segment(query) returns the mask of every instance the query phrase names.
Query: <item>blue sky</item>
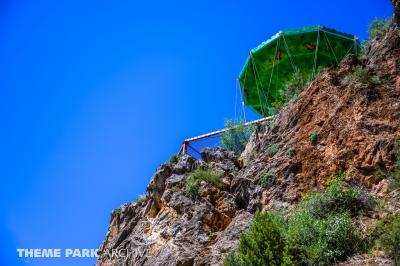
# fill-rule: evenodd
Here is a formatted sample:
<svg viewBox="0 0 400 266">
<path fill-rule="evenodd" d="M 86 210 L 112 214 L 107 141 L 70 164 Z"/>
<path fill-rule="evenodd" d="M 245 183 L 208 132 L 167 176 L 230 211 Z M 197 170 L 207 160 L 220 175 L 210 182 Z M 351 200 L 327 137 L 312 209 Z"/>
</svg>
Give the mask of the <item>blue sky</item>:
<svg viewBox="0 0 400 266">
<path fill-rule="evenodd" d="M 280 30 L 312 25 L 324 25 L 365 38 L 368 24 L 373 18 L 392 15 L 390 0 L 363 1 L 359 0 L 317 1 L 211 1 L 157 1 L 15 1 L 1 0 L 0 5 L 0 73 L 1 170 L 0 202 L 0 265 L 92 265 L 94 259 L 19 259 L 15 248 L 97 248 L 105 237 L 111 210 L 145 192 L 146 185 L 157 166 L 176 152 L 184 138 L 208 132 L 222 127 L 224 118 L 234 117 L 235 80 L 247 56 L 249 50 Z"/>
</svg>

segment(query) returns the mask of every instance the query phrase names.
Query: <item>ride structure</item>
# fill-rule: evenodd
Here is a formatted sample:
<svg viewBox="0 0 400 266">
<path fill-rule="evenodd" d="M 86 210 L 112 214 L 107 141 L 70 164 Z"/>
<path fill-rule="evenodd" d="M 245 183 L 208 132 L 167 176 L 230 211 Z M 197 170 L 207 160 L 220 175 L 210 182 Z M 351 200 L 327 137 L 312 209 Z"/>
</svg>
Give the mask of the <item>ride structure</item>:
<svg viewBox="0 0 400 266">
<path fill-rule="evenodd" d="M 246 105 L 251 108 L 261 116 L 267 116 L 272 114 L 271 110 L 275 104 L 279 104 L 284 101 L 282 93 L 286 88 L 287 83 L 294 80 L 298 82 L 301 80 L 305 82 L 314 79 L 318 72 L 329 67 L 338 65 L 342 59 L 350 53 L 357 55 L 359 48 L 359 42 L 356 36 L 341 32 L 322 26 L 314 26 L 291 30 L 287 30 L 281 31 L 250 51 L 250 53 L 239 75 L 239 81 L 244 100 Z"/>
<path fill-rule="evenodd" d="M 350 53 L 357 55 L 360 49 L 360 43 L 356 36 L 322 26 L 312 26 L 297 29 L 280 31 L 269 39 L 251 50 L 247 59 L 237 79 L 241 95 L 241 117 L 237 119 L 237 104 L 235 100 L 235 120 L 242 122 L 247 126 L 257 123 L 263 123 L 271 121 L 274 107 L 282 105 L 285 101 L 285 93 L 288 89 L 290 83 L 298 83 L 303 86 L 313 80 L 319 72 L 325 69 L 336 66 Z M 233 128 L 226 128 L 217 131 L 184 140 L 180 149 L 178 155 L 188 154 L 199 159 L 201 150 L 207 147 L 213 147 L 220 146 L 220 134 Z M 249 122 L 246 122 L 245 105 L 263 118 Z"/>
</svg>

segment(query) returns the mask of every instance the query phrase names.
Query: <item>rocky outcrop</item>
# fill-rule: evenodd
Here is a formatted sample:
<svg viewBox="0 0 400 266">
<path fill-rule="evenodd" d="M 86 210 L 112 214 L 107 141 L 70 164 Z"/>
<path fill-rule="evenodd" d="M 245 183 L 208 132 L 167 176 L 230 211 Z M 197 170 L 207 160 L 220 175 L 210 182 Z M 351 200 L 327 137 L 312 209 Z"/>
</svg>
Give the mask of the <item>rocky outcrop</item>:
<svg viewBox="0 0 400 266">
<path fill-rule="evenodd" d="M 175 165 L 169 163 L 161 165 L 151 178 L 145 197 L 133 203 L 126 204 L 112 213 L 109 230 L 99 251 L 98 265 L 222 265 L 225 254 L 236 247 L 241 232 L 247 229 L 252 216 L 257 210 L 270 209 L 282 210 L 294 206 L 306 191 L 323 189 L 333 174 L 346 172 L 351 183 L 360 185 L 379 196 L 390 197 L 387 208 L 399 210 L 398 194 L 387 194 L 387 180 L 382 177 L 393 168 L 395 144 L 400 135 L 400 29 L 392 26 L 386 34 L 372 41 L 364 57 L 360 58 L 349 56 L 336 68 L 321 73 L 298 98 L 281 112 L 271 124 L 258 126 L 240 159 L 233 153 L 219 148 L 202 151 L 202 161 L 184 155 Z M 186 177 L 198 168 L 210 168 L 220 173 L 223 183 L 220 187 L 202 181 L 198 193 L 195 197 L 185 189 Z M 381 257 L 366 258 L 355 255 L 342 265 L 390 265 L 390 261 Z M 366 73 L 361 79 L 353 74 L 356 68 Z M 271 179 L 261 184 L 260 178 L 267 176 Z"/>
<path fill-rule="evenodd" d="M 231 192 L 231 180 L 239 170 L 237 158 L 233 153 L 218 148 L 202 152 L 204 160 L 195 161 L 192 157 L 183 156 L 176 165 L 164 164 L 159 167 L 151 179 L 147 190 L 146 199 L 142 201 L 124 205 L 118 213 L 114 212 L 111 217 L 110 227 L 105 240 L 99 250 L 100 256 L 96 265 L 220 265 L 226 253 L 236 245 L 240 232 L 246 229 L 252 216 L 249 212 L 240 209 L 235 202 L 235 196 Z M 222 188 L 217 188 L 202 182 L 199 192 L 199 196 L 194 197 L 185 191 L 184 179 L 186 174 L 199 167 L 211 167 L 220 171 L 225 184 Z M 118 254 L 121 251 L 129 254 Z"/>
</svg>

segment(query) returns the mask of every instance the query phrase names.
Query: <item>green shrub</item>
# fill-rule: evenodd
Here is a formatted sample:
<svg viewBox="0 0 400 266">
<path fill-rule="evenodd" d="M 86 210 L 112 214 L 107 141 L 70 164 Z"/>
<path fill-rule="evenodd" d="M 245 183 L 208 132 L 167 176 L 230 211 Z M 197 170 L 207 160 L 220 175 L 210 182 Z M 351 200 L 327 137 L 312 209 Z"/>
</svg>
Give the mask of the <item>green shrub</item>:
<svg viewBox="0 0 400 266">
<path fill-rule="evenodd" d="M 373 85 L 386 85 L 390 84 L 390 82 L 387 78 L 378 76 L 379 75 L 373 75 L 370 80 L 370 83 Z"/>
<path fill-rule="evenodd" d="M 303 90 L 307 85 L 308 83 L 303 77 L 301 73 L 297 71 L 297 72 L 292 75 L 285 85 L 285 89 L 280 92 L 281 96 L 285 103 L 287 103 L 297 98 L 297 97 Z"/>
<path fill-rule="evenodd" d="M 395 164 L 393 169 L 389 175 L 390 182 L 389 189 L 393 190 L 400 189 L 400 140 L 399 143 L 398 142 L 395 149 L 395 153 L 396 159 Z"/>
<path fill-rule="evenodd" d="M 384 35 L 390 27 L 394 19 L 390 18 L 375 18 L 368 26 L 368 39 L 362 42 L 361 49 L 359 55 L 361 56 L 365 56 L 366 52 L 372 41 L 375 37 Z"/>
<path fill-rule="evenodd" d="M 178 155 L 174 154 L 172 155 L 171 156 L 169 162 L 172 164 L 174 164 L 178 163 L 179 159 Z"/>
<path fill-rule="evenodd" d="M 378 246 L 382 248 L 388 256 L 392 257 L 395 261 L 395 265 L 400 265 L 400 213 L 389 216 L 383 224 L 382 222 L 379 229 L 380 231 L 380 236 L 377 240 Z"/>
<path fill-rule="evenodd" d="M 309 137 L 309 141 L 310 141 L 312 145 L 316 145 L 318 141 L 318 132 L 316 131 L 314 131 L 310 133 Z"/>
<path fill-rule="evenodd" d="M 294 101 L 309 83 L 304 78 L 301 73 L 302 72 L 297 71 L 290 76 L 289 80 L 285 83 L 284 88 L 284 89 L 280 91 L 279 99 L 278 99 L 271 103 L 271 107 L 272 106 L 268 111 L 272 114 L 276 114 L 286 105 L 290 102 Z"/>
<path fill-rule="evenodd" d="M 389 28 L 392 23 L 392 18 L 375 18 L 368 26 L 369 30 L 368 35 L 370 40 L 373 39 L 378 36 L 381 35 L 385 34 L 386 32 Z"/>
<path fill-rule="evenodd" d="M 193 195 L 197 195 L 200 187 L 201 182 L 204 181 L 211 184 L 216 187 L 221 187 L 223 186 L 223 182 L 221 178 L 221 175 L 214 170 L 210 169 L 206 169 L 198 168 L 187 176 L 185 180 L 185 185 L 186 189 L 189 193 Z"/>
<path fill-rule="evenodd" d="M 281 215 L 269 212 L 258 214 L 254 218 L 249 230 L 241 235 L 238 248 L 235 254 L 228 255 L 225 261 L 225 266 L 240 265 L 325 265 L 344 258 L 358 250 L 361 243 L 361 235 L 352 221 L 352 215 L 359 213 L 357 208 L 365 208 L 364 203 L 366 196 L 356 189 L 350 187 L 345 183 L 343 174 L 333 178 L 330 185 L 324 193 L 310 193 L 300 203 L 298 207 L 289 213 L 287 220 L 283 219 Z"/>
<path fill-rule="evenodd" d="M 387 78 L 381 77 L 377 75 L 372 75 L 372 77 L 362 65 L 357 65 L 354 69 L 352 74 L 351 75 L 351 79 L 355 82 L 363 83 L 366 84 L 374 86 L 381 85 L 386 85 L 390 83 L 390 82 Z"/>
<path fill-rule="evenodd" d="M 147 199 L 147 196 L 143 194 L 141 195 L 140 195 L 132 202 L 135 203 L 139 204 L 143 202 Z"/>
<path fill-rule="evenodd" d="M 236 123 L 229 119 L 225 120 L 225 127 L 229 129 L 221 134 L 221 146 L 228 150 L 232 151 L 238 155 L 242 153 L 250 137 L 254 130 L 254 127 L 245 127 L 243 122 Z"/>
<path fill-rule="evenodd" d="M 256 266 L 273 265 L 281 265 L 285 244 L 284 234 L 285 228 L 285 224 L 283 218 L 279 215 L 269 212 L 257 213 L 256 214 L 251 223 L 249 230 L 241 234 L 238 247 L 236 253 L 229 254 L 226 259 L 224 265 L 227 266 L 234 266 L 238 265 L 243 266 L 252 265 Z"/>
<path fill-rule="evenodd" d="M 237 260 L 235 256 L 235 253 L 231 251 L 226 255 L 223 266 L 240 266 L 239 262 L 237 262 Z"/>
<path fill-rule="evenodd" d="M 296 155 L 296 151 L 295 148 L 292 147 L 288 149 L 287 148 L 286 155 L 290 157 L 294 157 Z"/>
<path fill-rule="evenodd" d="M 280 146 L 279 144 L 269 144 L 267 147 L 266 151 L 267 155 L 271 157 L 275 155 L 279 150 Z"/>
<path fill-rule="evenodd" d="M 119 215 L 121 212 L 122 208 L 120 207 L 119 207 L 115 209 L 114 208 L 113 212 L 115 215 Z"/>
<path fill-rule="evenodd" d="M 353 81 L 363 83 L 370 79 L 370 78 L 367 71 L 366 70 L 362 65 L 357 65 L 354 69 L 351 75 L 351 78 Z"/>
<path fill-rule="evenodd" d="M 301 208 L 306 209 L 315 217 L 323 218 L 332 213 L 342 213 L 347 212 L 354 216 L 358 215 L 365 211 L 374 209 L 375 203 L 374 199 L 360 189 L 351 187 L 348 186 L 344 179 L 344 174 L 334 176 L 325 193 L 310 193 L 304 197 L 301 203 Z"/>
<path fill-rule="evenodd" d="M 264 187 L 270 186 L 272 185 L 274 180 L 273 179 L 274 177 L 272 173 L 268 172 L 261 174 L 259 179 L 259 183 L 261 187 L 266 188 Z"/>
<path fill-rule="evenodd" d="M 285 257 L 296 265 L 300 264 L 311 265 L 324 265 L 336 260 L 342 259 L 353 252 L 358 247 L 361 238 L 356 228 L 352 222 L 351 216 L 347 213 L 331 213 L 324 218 L 316 218 L 306 209 L 303 209 L 291 215 L 288 222 L 287 241 L 287 245 L 285 251 Z"/>
</svg>

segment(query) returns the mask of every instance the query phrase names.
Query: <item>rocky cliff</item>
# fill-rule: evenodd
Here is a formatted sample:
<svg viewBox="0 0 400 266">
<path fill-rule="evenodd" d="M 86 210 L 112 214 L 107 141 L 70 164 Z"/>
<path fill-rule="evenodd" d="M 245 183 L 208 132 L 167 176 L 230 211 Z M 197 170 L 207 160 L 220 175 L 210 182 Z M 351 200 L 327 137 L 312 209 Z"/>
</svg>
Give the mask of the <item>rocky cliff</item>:
<svg viewBox="0 0 400 266">
<path fill-rule="evenodd" d="M 109 230 L 99 251 L 98 265 L 222 265 L 226 253 L 237 246 L 240 233 L 247 228 L 252 217 L 257 210 L 272 209 L 285 209 L 295 205 L 305 192 L 324 188 L 332 175 L 346 171 L 350 183 L 356 184 L 379 197 L 387 197 L 387 179 L 381 176 L 392 169 L 395 161 L 394 150 L 400 131 L 400 29 L 394 26 L 371 42 L 363 57 L 348 56 L 338 67 L 322 72 L 295 101 L 282 110 L 272 123 L 258 126 L 251 138 L 245 151 L 239 158 L 232 153 L 221 149 L 207 149 L 202 152 L 202 160 L 196 160 L 188 156 L 181 157 L 176 164 L 167 163 L 160 166 L 152 177 L 147 189 L 146 197 L 125 205 L 112 213 Z M 189 193 L 185 187 L 185 178 L 196 169 L 205 167 L 214 169 L 222 176 L 223 184 L 219 187 L 203 181 L 196 196 Z M 391 208 L 400 210 L 398 196 L 391 193 Z M 268 172 L 273 178 L 261 187 L 260 177 Z M 370 265 L 376 265 L 378 260 L 371 260 Z M 124 254 L 112 254 L 119 250 Z"/>
</svg>

